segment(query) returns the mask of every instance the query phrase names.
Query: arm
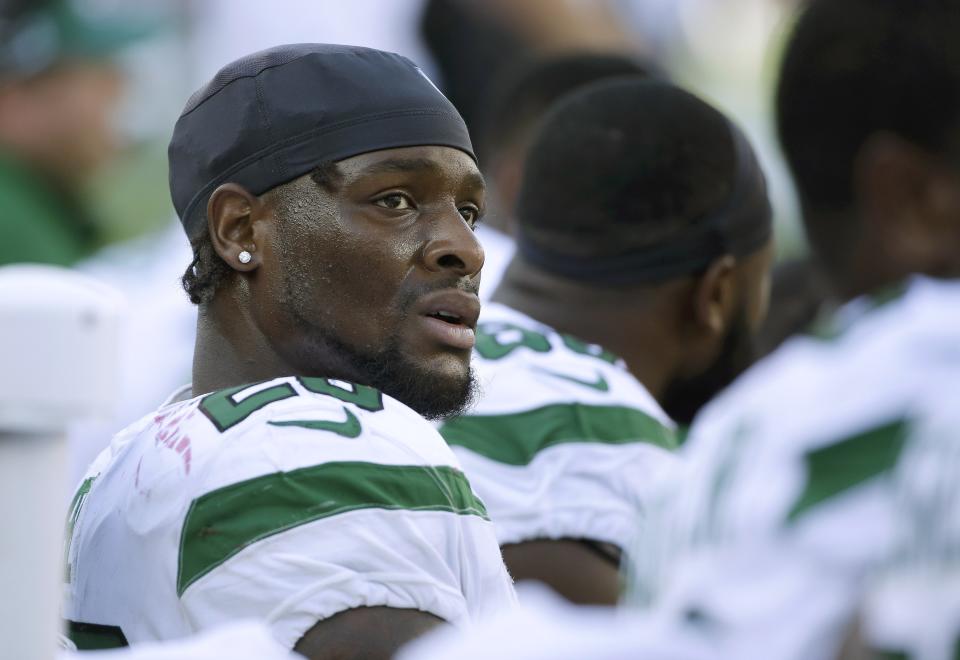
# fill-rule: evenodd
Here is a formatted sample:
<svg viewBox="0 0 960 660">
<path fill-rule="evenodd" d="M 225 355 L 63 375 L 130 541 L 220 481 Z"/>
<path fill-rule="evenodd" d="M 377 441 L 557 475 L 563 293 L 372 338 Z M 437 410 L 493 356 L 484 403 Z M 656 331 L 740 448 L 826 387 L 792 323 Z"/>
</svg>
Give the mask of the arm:
<svg viewBox="0 0 960 660">
<path fill-rule="evenodd" d="M 296 644 L 294 651 L 312 660 L 388 660 L 407 642 L 427 632 L 444 621 L 431 614 L 414 609 L 395 609 L 383 607 L 362 607 L 341 612 L 314 625 Z"/>
<path fill-rule="evenodd" d="M 503 559 L 515 581 L 536 580 L 545 583 L 566 599 L 578 604 L 596 604 L 615 605 L 621 593 L 618 549 L 605 543 L 594 546 L 580 540 L 564 539 L 560 540 L 537 540 L 502 546 Z M 610 552 L 600 552 L 598 548 L 609 548 Z"/>
</svg>

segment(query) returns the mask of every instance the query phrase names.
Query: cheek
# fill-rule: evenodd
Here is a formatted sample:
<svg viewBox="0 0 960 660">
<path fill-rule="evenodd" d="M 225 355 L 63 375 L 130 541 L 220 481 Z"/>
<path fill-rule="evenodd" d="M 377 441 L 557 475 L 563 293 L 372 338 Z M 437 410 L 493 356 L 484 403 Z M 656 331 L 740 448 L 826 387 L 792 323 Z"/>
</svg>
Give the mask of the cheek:
<svg viewBox="0 0 960 660">
<path fill-rule="evenodd" d="M 328 252 L 329 260 L 327 269 L 328 277 L 338 283 L 337 292 L 354 304 L 365 307 L 374 307 L 382 312 L 390 308 L 391 302 L 397 295 L 408 273 L 412 257 L 409 247 L 400 239 L 388 236 L 364 234 L 342 235 L 335 249 Z"/>
<path fill-rule="evenodd" d="M 282 254 L 278 255 L 288 267 L 286 275 L 292 286 L 300 290 L 293 292 L 302 315 L 305 311 L 314 322 L 335 332 L 351 343 L 367 345 L 380 345 L 398 331 L 396 325 L 402 313 L 402 291 L 412 258 L 411 245 L 401 239 L 364 227 L 365 231 L 352 231 L 336 221 L 329 230 L 319 233 L 313 228 L 291 232 Z"/>
<path fill-rule="evenodd" d="M 753 314 L 751 319 L 753 330 L 757 330 L 764 322 L 768 314 L 771 289 L 771 276 L 768 270 L 762 276 L 754 294 Z"/>
<path fill-rule="evenodd" d="M 764 322 L 768 314 L 772 280 L 772 249 L 766 248 L 763 253 L 756 255 L 747 275 L 749 280 L 747 303 L 748 322 L 752 331 L 756 332 Z"/>
<path fill-rule="evenodd" d="M 954 265 L 955 270 L 957 266 L 957 254 L 960 254 L 960 179 L 953 177 L 949 185 L 945 186 L 946 190 L 941 196 L 943 198 L 939 205 L 939 219 L 944 230 L 944 235 L 950 236 L 952 240 L 943 241 L 943 247 L 947 253 L 947 263 Z"/>
<path fill-rule="evenodd" d="M 770 292 L 773 287 L 773 265 L 774 255 L 773 242 L 771 241 L 758 256 L 757 271 L 756 275 L 757 285 L 754 294 L 756 301 L 754 305 L 754 327 L 755 331 L 767 318 L 767 313 L 770 309 Z"/>
</svg>

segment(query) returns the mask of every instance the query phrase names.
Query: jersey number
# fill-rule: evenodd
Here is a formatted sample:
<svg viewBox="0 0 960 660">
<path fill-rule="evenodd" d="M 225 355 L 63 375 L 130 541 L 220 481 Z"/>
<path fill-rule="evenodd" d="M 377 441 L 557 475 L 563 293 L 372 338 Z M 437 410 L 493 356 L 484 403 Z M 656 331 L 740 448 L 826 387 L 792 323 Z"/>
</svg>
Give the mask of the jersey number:
<svg viewBox="0 0 960 660">
<path fill-rule="evenodd" d="M 484 358 L 490 360 L 498 360 L 507 356 L 517 349 L 523 347 L 536 352 L 544 353 L 552 351 L 552 345 L 546 335 L 532 330 L 511 324 L 510 323 L 482 323 L 478 326 L 476 334 L 476 350 Z M 597 345 L 584 342 L 570 335 L 562 334 L 561 338 L 566 348 L 578 354 L 594 357 L 611 364 L 617 363 L 617 356 Z"/>
<path fill-rule="evenodd" d="M 222 433 L 240 423 L 257 411 L 272 403 L 300 395 L 289 383 L 283 382 L 244 396 L 244 392 L 258 386 L 245 385 L 219 391 L 209 395 L 200 401 L 199 408 Z M 368 411 L 375 412 L 383 409 L 382 393 L 371 387 L 323 378 L 309 377 L 298 377 L 298 382 L 309 392 L 331 396 L 345 403 L 351 404 Z M 353 438 L 359 434 L 352 431 L 339 432 L 335 425 L 324 428 Z M 352 414 L 347 411 L 350 419 Z"/>
</svg>

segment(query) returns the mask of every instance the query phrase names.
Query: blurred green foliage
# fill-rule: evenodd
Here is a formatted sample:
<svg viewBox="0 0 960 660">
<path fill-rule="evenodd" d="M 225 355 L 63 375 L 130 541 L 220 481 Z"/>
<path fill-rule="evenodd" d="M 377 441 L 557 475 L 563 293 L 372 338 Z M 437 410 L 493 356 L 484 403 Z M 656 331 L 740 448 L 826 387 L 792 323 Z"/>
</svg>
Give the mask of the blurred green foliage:
<svg viewBox="0 0 960 660">
<path fill-rule="evenodd" d="M 122 152 L 107 166 L 95 174 L 83 193 L 106 244 L 130 239 L 161 228 L 170 222 L 175 216 L 168 189 L 166 143 L 153 141 L 139 144 Z"/>
</svg>

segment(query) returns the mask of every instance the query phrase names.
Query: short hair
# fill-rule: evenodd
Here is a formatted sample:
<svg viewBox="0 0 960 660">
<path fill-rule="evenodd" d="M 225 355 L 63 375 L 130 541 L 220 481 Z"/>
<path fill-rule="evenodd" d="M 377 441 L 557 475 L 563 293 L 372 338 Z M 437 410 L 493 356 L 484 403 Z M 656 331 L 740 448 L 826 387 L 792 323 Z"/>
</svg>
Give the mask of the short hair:
<svg viewBox="0 0 960 660">
<path fill-rule="evenodd" d="M 212 301 L 217 290 L 234 272 L 215 250 L 209 232 L 203 231 L 191 241 L 193 258 L 181 278 L 181 283 L 191 302 L 195 304 L 205 304 Z M 343 175 L 334 162 L 323 162 L 313 169 L 309 175 L 313 182 L 329 192 L 335 192 L 338 188 Z M 278 207 L 288 209 L 293 207 L 284 197 L 291 192 L 290 181 L 267 191 L 266 195 L 274 195 L 280 197 Z M 203 217 L 203 224 L 206 225 L 206 210 L 199 211 Z"/>
<path fill-rule="evenodd" d="M 799 18 L 788 44 L 781 69 L 776 99 L 779 138 L 807 211 L 843 211 L 853 203 L 853 172 L 855 159 L 868 136 L 883 131 L 893 133 L 933 153 L 942 154 L 955 148 L 954 135 L 960 114 L 960 0 L 811 0 Z"/>
<path fill-rule="evenodd" d="M 489 102 L 482 110 L 476 132 L 481 162 L 494 157 L 506 146 L 515 142 L 534 130 L 551 105 L 567 94 L 588 84 L 612 77 L 633 75 L 643 77 L 654 76 L 654 67 L 634 56 L 617 54 L 583 53 L 578 52 L 532 59 L 497 81 Z"/>
<path fill-rule="evenodd" d="M 735 184 L 737 155 L 731 124 L 724 115 L 696 97 L 668 83 L 654 80 L 615 79 L 596 83 L 571 94 L 555 106 L 543 122 L 529 152 L 518 205 L 518 218 L 521 235 L 541 246 L 572 257 L 607 257 L 645 249 L 673 239 L 679 239 L 703 217 L 719 208 L 728 198 Z"/>
</svg>

